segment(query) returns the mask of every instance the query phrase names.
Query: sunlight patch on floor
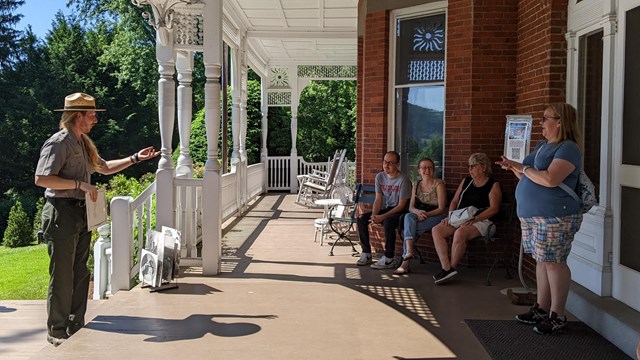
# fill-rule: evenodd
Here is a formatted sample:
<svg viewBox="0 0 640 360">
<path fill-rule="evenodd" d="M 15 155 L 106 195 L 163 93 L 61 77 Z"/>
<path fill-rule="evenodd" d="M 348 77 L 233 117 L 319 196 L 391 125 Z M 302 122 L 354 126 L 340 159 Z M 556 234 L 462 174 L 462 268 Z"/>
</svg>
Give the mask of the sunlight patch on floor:
<svg viewBox="0 0 640 360">
<path fill-rule="evenodd" d="M 415 289 L 383 286 L 378 286 L 358 285 L 357 287 L 394 302 L 399 306 L 404 308 L 414 313 L 422 319 L 428 321 L 433 327 L 440 327 L 440 325 L 424 299 Z"/>
<path fill-rule="evenodd" d="M 250 263 L 244 273 L 247 274 L 265 274 L 284 275 L 305 276 L 319 278 L 335 278 L 335 271 L 333 267 L 329 266 L 303 265 L 276 263 Z"/>
</svg>

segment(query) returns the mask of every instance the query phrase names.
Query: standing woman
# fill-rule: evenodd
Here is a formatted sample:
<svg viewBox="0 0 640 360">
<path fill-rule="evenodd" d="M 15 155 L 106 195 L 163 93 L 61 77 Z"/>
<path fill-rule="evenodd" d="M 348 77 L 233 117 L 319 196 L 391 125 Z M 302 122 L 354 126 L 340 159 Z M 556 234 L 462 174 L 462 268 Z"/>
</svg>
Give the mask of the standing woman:
<svg viewBox="0 0 640 360">
<path fill-rule="evenodd" d="M 414 255 L 413 251 L 415 242 L 420 235 L 427 231 L 429 231 L 443 219 L 446 209 L 446 188 L 443 181 L 435 177 L 435 166 L 433 161 L 428 158 L 422 158 L 418 164 L 418 171 L 420 178 L 413 186 L 409 209 L 409 213 L 404 215 L 403 230 L 404 228 L 403 257 L 403 262 L 393 273 L 399 275 L 409 273 L 410 269 L 409 264 Z"/>
<path fill-rule="evenodd" d="M 82 93 L 75 93 L 65 97 L 65 108 L 54 111 L 62 111 L 59 131 L 46 140 L 41 149 L 40 156 L 35 174 L 35 185 L 45 188 L 45 202 L 42 213 L 42 227 L 50 259 L 49 271 L 50 277 L 47 298 L 47 340 L 56 347 L 84 326 L 84 318 L 86 310 L 90 275 L 87 265 L 90 248 L 91 232 L 87 227 L 85 193 L 94 203 L 97 198 L 97 188 L 91 184 L 91 174 L 95 172 L 106 175 L 113 174 L 141 161 L 152 159 L 160 154 L 152 147 L 148 147 L 121 159 L 106 161 L 100 157 L 94 144 L 88 134 L 97 122 L 96 112 L 104 109 L 96 109 L 95 100 L 92 96 Z"/>
<path fill-rule="evenodd" d="M 555 103 L 547 107 L 541 120 L 542 134 L 544 138 L 524 160 L 522 164 L 508 160 L 505 156 L 497 163 L 503 167 L 511 170 L 519 179 L 516 190 L 517 212 L 521 222 L 522 240 L 525 252 L 531 253 L 536 262 L 537 302 L 527 313 L 517 315 L 516 319 L 523 323 L 535 325 L 533 331 L 542 334 L 552 334 L 565 330 L 567 323 L 565 307 L 570 285 L 571 273 L 566 261 L 570 252 L 575 233 L 579 230 L 582 220 L 581 206 L 575 199 L 557 185 L 564 183 L 571 189 L 576 189 L 581 162 L 580 139 L 575 108 L 565 103 Z"/>
</svg>

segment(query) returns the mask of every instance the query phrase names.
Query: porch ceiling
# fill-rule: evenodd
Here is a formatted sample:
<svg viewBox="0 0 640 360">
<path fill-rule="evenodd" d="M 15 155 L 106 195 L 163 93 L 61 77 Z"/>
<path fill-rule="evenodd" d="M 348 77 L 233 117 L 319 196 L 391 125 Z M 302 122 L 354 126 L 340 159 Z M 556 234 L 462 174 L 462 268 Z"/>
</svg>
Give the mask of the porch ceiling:
<svg viewBox="0 0 640 360">
<path fill-rule="evenodd" d="M 246 30 L 247 36 L 247 46 L 268 65 L 297 64 L 334 64 L 355 65 L 357 54 L 357 0 L 228 0 L 224 2 L 225 14 L 233 20 L 239 28 Z"/>
</svg>

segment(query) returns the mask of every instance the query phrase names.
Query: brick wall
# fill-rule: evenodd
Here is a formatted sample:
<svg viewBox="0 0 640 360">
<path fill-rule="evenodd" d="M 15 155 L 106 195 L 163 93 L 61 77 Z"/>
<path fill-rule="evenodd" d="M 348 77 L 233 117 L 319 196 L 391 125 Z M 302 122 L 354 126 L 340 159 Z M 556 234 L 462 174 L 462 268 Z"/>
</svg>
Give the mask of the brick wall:
<svg viewBox="0 0 640 360">
<path fill-rule="evenodd" d="M 567 0 L 520 0 L 520 5 L 518 13 L 518 30 L 516 80 L 516 109 L 519 114 L 532 114 L 534 118 L 532 141 L 532 147 L 542 138 L 539 120 L 544 112 L 546 104 L 565 101 L 566 83 L 566 70 L 567 46 L 565 37 L 567 18 Z M 524 275 L 531 279 L 535 279 L 535 263 L 530 256 L 524 256 Z M 520 245 L 516 242 L 514 248 Z"/>
<path fill-rule="evenodd" d="M 387 90 L 389 61 L 389 11 L 382 11 L 366 15 L 365 34 L 361 46 L 362 52 L 357 55 L 363 61 L 358 61 L 362 71 L 362 81 L 358 83 L 359 104 L 362 110 L 360 116 L 357 120 L 357 127 L 356 132 L 358 153 L 356 181 L 368 184 L 374 184 L 375 174 L 382 170 L 382 158 L 387 149 L 387 132 L 388 94 Z"/>
<path fill-rule="evenodd" d="M 539 120 L 545 104 L 565 100 L 566 62 L 566 40 L 567 0 L 448 0 L 445 132 L 445 156 L 447 191 L 453 192 L 467 173 L 467 158 L 473 152 L 485 152 L 494 160 L 503 153 L 505 116 L 511 114 L 531 114 Z M 381 158 L 387 147 L 389 11 L 366 14 L 365 33 L 359 45 L 357 152 L 358 163 L 357 178 L 359 182 L 372 183 L 375 173 L 381 170 Z M 506 195 L 513 196 L 517 179 L 510 173 L 494 167 L 494 177 L 499 180 Z M 520 238 L 518 222 L 514 219 L 513 226 L 504 233 L 512 239 L 513 259 L 517 258 Z M 532 141 L 533 145 L 541 138 L 539 121 L 535 120 Z M 425 253 L 433 255 L 432 244 L 422 244 Z M 532 263 L 527 264 L 527 273 L 532 274 Z M 377 247 L 376 240 L 372 239 L 372 246 Z"/>
<path fill-rule="evenodd" d="M 504 142 L 505 115 L 516 113 L 516 93 L 517 23 L 518 3 L 512 0 L 449 0 L 448 23 L 445 129 L 445 152 L 446 178 L 449 191 L 455 191 L 462 178 L 468 175 L 467 162 L 469 155 L 476 152 L 486 152 L 491 159 L 498 159 L 503 152 Z M 513 191 L 515 184 L 514 177 L 494 166 L 494 175 L 506 191 Z"/>
<path fill-rule="evenodd" d="M 363 56 L 364 52 L 364 38 L 361 36 L 358 37 L 357 62 L 357 101 L 356 124 L 356 138 L 357 136 L 356 145 L 356 182 L 360 183 L 362 178 L 361 174 L 363 173 L 361 157 L 363 153 L 363 143 L 362 139 L 363 129 L 363 87 L 364 81 L 363 76 L 364 60 Z"/>
</svg>

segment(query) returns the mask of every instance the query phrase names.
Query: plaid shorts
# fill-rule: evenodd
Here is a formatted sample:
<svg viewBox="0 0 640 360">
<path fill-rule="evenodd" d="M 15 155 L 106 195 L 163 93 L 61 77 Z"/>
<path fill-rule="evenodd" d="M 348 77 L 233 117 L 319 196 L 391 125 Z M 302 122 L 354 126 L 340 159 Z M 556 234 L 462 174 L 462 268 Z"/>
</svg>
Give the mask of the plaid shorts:
<svg viewBox="0 0 640 360">
<path fill-rule="evenodd" d="M 536 262 L 557 263 L 566 262 L 571 249 L 572 244 L 575 234 L 580 228 L 582 221 L 582 214 L 577 214 L 561 217 L 520 217 L 524 252 L 531 253 Z"/>
</svg>

